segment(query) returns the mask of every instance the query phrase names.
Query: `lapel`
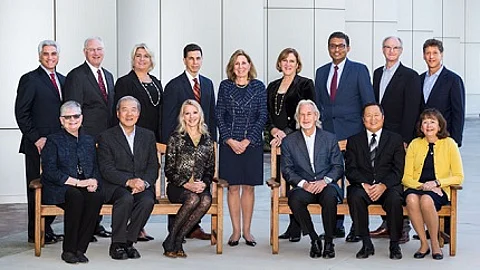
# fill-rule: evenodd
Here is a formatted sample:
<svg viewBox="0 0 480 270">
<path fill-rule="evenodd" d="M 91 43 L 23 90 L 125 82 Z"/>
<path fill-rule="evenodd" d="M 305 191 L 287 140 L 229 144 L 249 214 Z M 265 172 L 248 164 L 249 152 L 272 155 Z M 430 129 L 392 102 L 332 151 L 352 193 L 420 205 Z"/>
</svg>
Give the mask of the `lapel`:
<svg viewBox="0 0 480 270">
<path fill-rule="evenodd" d="M 285 100 L 291 96 L 293 96 L 298 95 L 299 89 L 298 91 L 299 78 L 296 74 L 293 80 L 289 86 L 286 93 L 285 94 Z M 279 83 L 276 89 L 277 89 L 277 93 L 281 83 L 281 79 L 280 79 Z"/>
<path fill-rule="evenodd" d="M 59 94 L 57 90 L 54 86 L 48 74 L 44 71 L 42 67 L 39 66 L 37 70 L 39 77 L 43 83 L 44 83 L 51 93 L 52 94 L 58 98 L 60 101 L 60 97 Z M 57 75 L 59 79 L 60 82 L 60 76 Z"/>
<path fill-rule="evenodd" d="M 380 96 L 380 86 L 381 78 L 383 75 L 383 70 L 384 66 L 383 66 L 379 68 L 378 67 L 378 72 L 374 72 L 373 82 L 375 99 L 378 103 Z"/>
<path fill-rule="evenodd" d="M 115 131 L 114 136 L 117 141 L 125 151 L 132 159 L 133 157 L 133 155 L 126 138 L 121 127 L 119 126 L 120 124 L 115 127 Z M 135 149 L 135 144 L 134 146 L 134 151 Z"/>
<path fill-rule="evenodd" d="M 298 148 L 299 146 L 299 151 L 297 151 L 301 154 L 299 156 L 303 161 L 304 162 L 299 162 L 299 164 L 304 164 L 304 168 L 307 172 L 313 176 L 314 174 L 312 170 L 310 165 L 310 161 L 306 144 L 302 131 L 299 130 L 298 132 L 294 133 L 296 137 L 297 145 Z M 316 146 L 316 141 L 315 144 Z"/>
<path fill-rule="evenodd" d="M 330 99 L 330 97 L 329 92 L 326 85 L 328 81 L 328 77 L 329 73 L 332 63 L 328 63 L 319 75 L 321 76 L 319 82 L 320 82 L 320 86 L 323 90 L 324 96 L 325 94 L 329 101 Z M 337 89 L 338 91 L 338 86 Z"/>
<path fill-rule="evenodd" d="M 95 77 L 95 76 L 90 68 L 86 62 L 84 64 L 84 72 L 87 79 L 90 83 L 94 93 L 96 95 L 103 100 L 104 100 L 102 94 L 101 96 L 101 91 L 99 87 L 98 82 Z"/>
<path fill-rule="evenodd" d="M 316 133 L 314 145 L 314 162 L 315 170 L 318 171 L 318 169 L 316 165 L 319 164 L 319 160 L 321 162 L 319 159 L 319 155 L 321 152 L 321 147 L 326 143 L 323 141 L 323 137 L 320 129 L 318 128 L 316 128 Z"/>
<path fill-rule="evenodd" d="M 401 63 L 400 63 L 398 67 L 387 86 L 385 90 L 385 92 L 382 99 L 382 103 L 383 105 L 383 100 L 385 100 L 385 98 L 393 94 L 394 91 L 395 93 L 395 89 L 392 89 L 394 85 L 398 85 L 397 81 L 401 81 L 403 76 L 403 72 L 402 71 L 403 67 Z"/>
<path fill-rule="evenodd" d="M 371 167 L 370 158 L 369 139 L 367 136 L 367 133 L 365 129 L 364 129 L 362 133 L 361 139 L 359 141 L 359 145 L 363 154 L 363 156 L 366 158 L 364 159 Z"/>
<path fill-rule="evenodd" d="M 135 132 L 134 147 L 133 145 L 134 152 L 134 156 L 135 156 L 137 160 L 145 153 L 149 151 L 143 147 L 142 146 L 142 142 L 144 142 L 143 134 L 144 136 L 144 134 L 141 129 L 137 125 L 136 127 Z"/>
<path fill-rule="evenodd" d="M 378 146 L 376 154 L 375 163 L 379 158 L 379 157 L 383 150 L 386 146 L 388 141 L 389 141 L 389 136 L 388 131 L 387 131 L 384 129 L 382 129 L 382 132 Z"/>
<path fill-rule="evenodd" d="M 425 104 L 428 104 L 432 97 L 438 96 L 439 93 L 436 92 L 441 92 L 443 89 L 443 85 L 445 85 L 447 80 L 448 80 L 447 70 L 445 66 L 443 66 L 443 68 L 436 81 L 432 88 L 432 90 L 427 101 L 426 100 Z M 422 82 L 422 93 L 423 91 L 423 80 Z"/>
<path fill-rule="evenodd" d="M 193 92 L 193 90 L 188 77 L 186 74 L 187 71 L 184 71 L 181 82 L 181 88 L 183 89 L 184 93 L 185 100 L 188 99 L 195 99 Z M 200 81 L 200 87 L 202 90 L 202 84 Z M 203 93 L 201 93 L 201 96 L 203 96 Z"/>
<path fill-rule="evenodd" d="M 101 68 L 103 72 L 105 77 L 105 81 L 107 89 L 108 100 L 108 104 L 113 104 L 114 94 L 114 84 L 113 77 L 107 70 L 102 67 L 103 68 Z M 98 86 L 99 90 L 101 89 Z M 111 107 L 110 105 L 109 107 Z"/>
</svg>

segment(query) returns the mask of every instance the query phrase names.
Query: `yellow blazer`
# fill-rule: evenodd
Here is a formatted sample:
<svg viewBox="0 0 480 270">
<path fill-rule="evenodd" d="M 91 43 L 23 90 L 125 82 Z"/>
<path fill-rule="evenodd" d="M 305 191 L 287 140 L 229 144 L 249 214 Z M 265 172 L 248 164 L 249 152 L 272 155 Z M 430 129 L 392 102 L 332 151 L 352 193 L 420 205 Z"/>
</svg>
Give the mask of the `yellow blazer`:
<svg viewBox="0 0 480 270">
<path fill-rule="evenodd" d="M 450 185 L 457 184 L 462 184 L 464 177 L 462 161 L 458 147 L 454 140 L 449 137 L 436 141 L 434 148 L 434 158 L 435 178 L 440 182 L 441 188 L 445 191 L 450 201 Z M 409 144 L 406 155 L 404 174 L 402 181 L 405 188 L 417 189 L 422 185 L 419 181 L 423 167 L 423 165 L 425 158 L 428 153 L 428 146 L 429 144 L 426 138 L 416 138 Z"/>
</svg>

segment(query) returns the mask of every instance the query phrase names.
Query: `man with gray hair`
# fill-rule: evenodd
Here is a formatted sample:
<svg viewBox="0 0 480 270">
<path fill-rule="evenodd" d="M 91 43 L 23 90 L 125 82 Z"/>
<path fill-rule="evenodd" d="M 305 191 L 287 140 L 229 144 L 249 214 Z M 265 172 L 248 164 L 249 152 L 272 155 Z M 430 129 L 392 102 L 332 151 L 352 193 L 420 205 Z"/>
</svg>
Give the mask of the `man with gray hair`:
<svg viewBox="0 0 480 270">
<path fill-rule="evenodd" d="M 311 242 L 310 257 L 317 258 L 321 256 L 325 258 L 335 258 L 335 253 L 333 241 L 336 222 L 337 205 L 342 199 L 342 193 L 336 181 L 342 178 L 344 173 L 343 157 L 340 151 L 335 135 L 320 129 L 320 113 L 314 102 L 310 100 L 301 100 L 297 106 L 295 117 L 300 129 L 288 135 L 283 141 L 281 147 L 282 152 L 281 167 L 285 180 L 295 188 L 288 192 L 288 203 L 293 214 L 300 225 L 303 233 L 310 236 Z M 322 251 L 322 243 L 315 230 L 307 206 L 311 203 L 319 203 L 322 207 L 322 220 L 325 232 L 325 244 Z"/>
<path fill-rule="evenodd" d="M 25 154 L 25 159 L 28 213 L 28 242 L 34 243 L 34 227 L 35 199 L 34 190 L 30 189 L 29 185 L 31 181 L 40 177 L 40 155 L 42 150 L 45 145 L 47 135 L 61 131 L 61 127 L 59 119 L 59 113 L 62 102 L 62 91 L 66 78 L 55 70 L 58 63 L 60 50 L 58 43 L 52 40 L 42 40 L 38 46 L 38 53 L 40 65 L 38 68 L 23 75 L 20 80 L 17 91 L 17 95 L 15 105 L 15 116 L 22 135 L 21 143 L 19 152 Z M 45 222 L 45 244 L 54 243 L 64 238 L 63 236 L 54 234 L 50 225 L 53 221 L 55 217 L 46 217 Z"/>
</svg>

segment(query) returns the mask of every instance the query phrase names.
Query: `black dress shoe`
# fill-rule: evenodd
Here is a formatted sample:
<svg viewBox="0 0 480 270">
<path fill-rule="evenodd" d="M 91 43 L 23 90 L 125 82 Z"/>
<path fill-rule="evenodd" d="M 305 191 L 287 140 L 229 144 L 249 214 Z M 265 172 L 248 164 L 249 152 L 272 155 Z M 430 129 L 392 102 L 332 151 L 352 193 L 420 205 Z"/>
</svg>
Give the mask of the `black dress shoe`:
<svg viewBox="0 0 480 270">
<path fill-rule="evenodd" d="M 336 238 L 344 238 L 346 233 L 345 234 L 345 229 L 343 226 L 340 228 L 335 228 L 333 237 Z M 325 233 L 322 233 L 319 237 L 320 240 L 325 240 Z"/>
<path fill-rule="evenodd" d="M 70 252 L 63 252 L 61 255 L 61 259 L 68 263 L 73 264 L 75 264 L 79 262 L 78 258 L 77 257 L 74 253 Z"/>
<path fill-rule="evenodd" d="M 89 261 L 89 260 L 81 251 L 77 251 L 76 255 L 79 263 L 88 263 Z"/>
<path fill-rule="evenodd" d="M 441 252 L 439 253 L 432 253 L 432 258 L 435 260 L 442 260 L 443 258 L 443 253 Z"/>
<path fill-rule="evenodd" d="M 398 244 L 396 245 L 390 246 L 390 256 L 389 254 L 390 259 L 397 260 L 402 259 L 402 255 L 400 246 Z"/>
<path fill-rule="evenodd" d="M 45 244 L 53 244 L 58 242 L 56 238 L 50 233 L 46 233 L 45 235 L 44 242 L 45 240 Z"/>
<path fill-rule="evenodd" d="M 289 239 L 290 238 L 290 234 L 287 232 L 284 233 L 278 236 L 279 239 Z"/>
<path fill-rule="evenodd" d="M 243 237 L 246 243 L 246 245 L 250 246 L 255 247 L 257 243 L 256 242 L 255 240 L 251 240 L 251 241 L 246 239 L 244 235 Z"/>
<path fill-rule="evenodd" d="M 367 258 L 371 255 L 374 255 L 374 249 L 372 245 L 372 247 L 368 247 L 362 246 L 362 247 L 358 253 L 356 254 L 356 258 L 359 259 L 363 259 Z"/>
<path fill-rule="evenodd" d="M 51 233 L 52 236 L 58 241 L 63 241 L 64 239 L 64 234 L 59 234 Z"/>
<path fill-rule="evenodd" d="M 91 242 L 98 242 L 98 239 L 94 236 L 93 235 L 90 241 Z"/>
<path fill-rule="evenodd" d="M 320 239 L 319 239 L 311 242 L 310 257 L 313 258 L 318 258 L 322 256 L 322 244 Z"/>
<path fill-rule="evenodd" d="M 301 236 L 292 236 L 292 234 L 289 238 L 289 241 L 292 242 L 299 242 L 301 240 Z"/>
<path fill-rule="evenodd" d="M 110 247 L 109 251 L 109 255 L 110 255 L 112 259 L 119 260 L 124 260 L 128 259 L 128 256 L 126 251 L 124 247 L 119 245 L 113 244 Z"/>
<path fill-rule="evenodd" d="M 361 237 L 356 235 L 355 234 L 355 233 L 351 231 L 347 236 L 345 240 L 347 242 L 357 242 L 361 241 Z"/>
<path fill-rule="evenodd" d="M 323 255 L 322 257 L 328 259 L 333 258 L 335 257 L 335 253 L 334 246 L 333 242 L 325 242 L 324 248 Z"/>
<path fill-rule="evenodd" d="M 423 259 L 426 255 L 430 254 L 430 249 L 427 249 L 427 251 L 423 253 L 419 251 L 415 252 L 414 254 L 414 258 L 417 259 Z"/>
<path fill-rule="evenodd" d="M 402 231 L 402 235 L 398 242 L 400 243 L 398 244 L 404 244 L 408 242 L 409 240 L 410 242 L 409 232 L 407 231 Z"/>
<path fill-rule="evenodd" d="M 133 246 L 129 246 L 125 248 L 126 253 L 128 257 L 128 258 L 133 259 L 137 259 L 141 257 L 141 256 L 138 251 L 139 250 L 136 250 Z"/>
<path fill-rule="evenodd" d="M 237 246 L 239 244 L 239 240 L 235 240 L 229 239 L 227 243 L 229 244 L 227 245 L 234 247 L 232 246 Z"/>
</svg>

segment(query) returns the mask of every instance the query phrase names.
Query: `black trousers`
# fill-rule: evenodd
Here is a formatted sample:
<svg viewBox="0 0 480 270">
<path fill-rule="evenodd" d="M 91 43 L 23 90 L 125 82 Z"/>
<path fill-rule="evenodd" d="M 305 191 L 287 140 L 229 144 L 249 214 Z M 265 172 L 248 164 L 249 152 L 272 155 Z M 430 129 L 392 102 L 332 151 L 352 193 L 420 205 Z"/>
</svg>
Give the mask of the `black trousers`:
<svg viewBox="0 0 480 270">
<path fill-rule="evenodd" d="M 386 214 L 387 225 L 389 229 L 391 241 L 397 241 L 401 238 L 403 225 L 403 210 L 402 206 L 403 202 L 403 198 L 401 194 L 398 190 L 387 188 L 380 198 L 374 202 L 370 199 L 363 187 L 358 185 L 351 185 L 347 187 L 347 199 L 351 216 L 355 227 L 355 234 L 363 238 L 369 236 L 369 223 L 368 206 L 371 204 L 381 204 L 387 215 Z"/>
<path fill-rule="evenodd" d="M 136 242 L 140 231 L 144 227 L 150 216 L 155 202 L 155 196 L 152 187 L 142 192 L 132 195 L 130 191 L 123 187 L 117 187 L 113 194 L 111 199 L 108 203 L 113 204 L 112 217 L 112 243 L 127 243 L 127 241 Z"/>
<path fill-rule="evenodd" d="M 96 219 L 102 206 L 104 199 L 102 192 L 88 192 L 86 188 L 69 187 L 66 192 L 65 197 L 65 203 L 58 206 L 65 210 L 64 217 L 64 232 L 63 251 L 76 253 L 78 251 L 82 253 L 85 253 L 92 238 L 96 224 Z"/>
<path fill-rule="evenodd" d="M 35 190 L 29 188 L 30 183 L 34 180 L 40 178 L 40 156 L 38 153 L 33 155 L 25 155 L 26 180 L 27 196 L 28 223 L 28 239 L 34 239 L 35 215 Z M 45 219 L 45 233 L 53 233 L 51 226 L 56 216 L 46 216 Z"/>
<path fill-rule="evenodd" d="M 317 203 L 322 206 L 322 218 L 325 234 L 325 239 L 328 241 L 333 239 L 333 236 L 336 222 L 337 204 L 337 191 L 332 185 L 328 185 L 318 194 L 313 194 L 299 187 L 296 187 L 289 191 L 288 196 L 288 204 L 296 219 L 299 223 L 304 235 L 308 233 L 313 241 L 317 234 L 316 234 L 312 220 L 307 208 L 308 204 Z"/>
</svg>

